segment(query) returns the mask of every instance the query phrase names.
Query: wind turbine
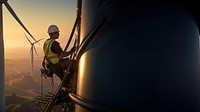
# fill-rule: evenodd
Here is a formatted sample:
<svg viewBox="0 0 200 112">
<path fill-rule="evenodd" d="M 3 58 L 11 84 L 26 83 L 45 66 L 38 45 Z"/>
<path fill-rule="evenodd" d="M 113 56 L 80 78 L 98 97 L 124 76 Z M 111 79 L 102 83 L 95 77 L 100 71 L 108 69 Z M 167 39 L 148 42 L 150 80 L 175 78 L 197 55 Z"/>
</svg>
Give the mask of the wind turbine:
<svg viewBox="0 0 200 112">
<path fill-rule="evenodd" d="M 14 11 L 8 3 L 7 1 L 9 0 L 0 0 L 0 112 L 4 112 L 5 110 L 5 103 L 4 88 L 4 49 L 3 34 L 3 19 L 2 8 L 2 4 L 4 4 L 9 11 L 16 20 L 23 28 L 32 38 L 36 41 L 36 40 L 27 29 L 23 24 L 15 13 Z"/>
<path fill-rule="evenodd" d="M 29 42 L 31 46 L 30 52 L 31 58 L 31 77 L 33 77 L 34 71 L 34 50 L 36 54 L 38 56 L 37 50 L 36 49 L 34 45 L 43 39 L 40 39 L 35 42 L 31 42 L 27 36 L 25 35 L 26 38 Z"/>
</svg>

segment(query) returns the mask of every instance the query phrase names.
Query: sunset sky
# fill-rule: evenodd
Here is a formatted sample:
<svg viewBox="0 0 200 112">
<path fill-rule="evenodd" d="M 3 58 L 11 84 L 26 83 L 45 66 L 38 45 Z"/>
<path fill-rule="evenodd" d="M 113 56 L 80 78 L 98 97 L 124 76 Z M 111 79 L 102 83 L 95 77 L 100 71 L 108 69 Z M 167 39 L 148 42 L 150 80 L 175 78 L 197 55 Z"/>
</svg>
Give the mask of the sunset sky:
<svg viewBox="0 0 200 112">
<path fill-rule="evenodd" d="M 20 19 L 33 36 L 38 40 L 39 39 L 43 38 L 45 39 L 40 42 L 40 45 L 36 45 L 36 47 L 39 53 L 41 53 L 42 49 L 43 42 L 49 37 L 47 33 L 48 26 L 52 24 L 54 24 L 58 26 L 61 32 L 60 33 L 60 37 L 58 41 L 60 42 L 62 48 L 64 49 L 64 48 L 66 44 L 75 20 L 76 10 L 76 0 L 8 0 L 8 2 Z M 18 50 L 16 51 L 16 49 L 20 48 L 20 49 L 24 48 L 20 52 L 25 51 L 29 54 L 30 46 L 24 35 L 25 34 L 31 39 L 25 31 L 18 23 L 14 18 L 9 12 L 5 6 L 4 4 L 3 7 L 3 20 L 4 28 L 3 26 L 4 35 L 4 39 L 5 53 L 6 57 L 10 52 L 19 52 Z"/>
</svg>

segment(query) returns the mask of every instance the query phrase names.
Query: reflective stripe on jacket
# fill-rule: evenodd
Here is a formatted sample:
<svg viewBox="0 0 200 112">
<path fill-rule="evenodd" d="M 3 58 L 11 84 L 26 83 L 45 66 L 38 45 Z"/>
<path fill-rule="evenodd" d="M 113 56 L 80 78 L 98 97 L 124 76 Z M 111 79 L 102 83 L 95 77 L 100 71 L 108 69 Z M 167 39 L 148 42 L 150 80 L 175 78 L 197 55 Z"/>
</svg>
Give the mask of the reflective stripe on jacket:
<svg viewBox="0 0 200 112">
<path fill-rule="evenodd" d="M 43 51 L 45 55 L 45 56 L 51 63 L 55 64 L 59 62 L 59 58 L 58 54 L 53 53 L 51 50 L 52 43 L 56 40 L 53 39 L 50 39 L 46 40 L 43 46 Z M 50 63 L 45 59 L 45 63 L 46 65 Z"/>
</svg>

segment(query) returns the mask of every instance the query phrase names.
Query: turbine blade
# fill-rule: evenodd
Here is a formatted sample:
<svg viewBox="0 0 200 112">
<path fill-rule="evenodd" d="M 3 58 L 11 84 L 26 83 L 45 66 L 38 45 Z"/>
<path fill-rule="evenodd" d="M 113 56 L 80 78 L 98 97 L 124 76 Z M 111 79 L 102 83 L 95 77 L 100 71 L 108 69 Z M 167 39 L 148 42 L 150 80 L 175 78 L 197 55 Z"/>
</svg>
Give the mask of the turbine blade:
<svg viewBox="0 0 200 112">
<path fill-rule="evenodd" d="M 34 45 L 33 44 L 34 52 L 35 50 L 37 57 L 38 55 L 37 50 L 36 49 Z"/>
<path fill-rule="evenodd" d="M 34 44 L 37 43 L 39 44 L 39 40 L 40 41 L 44 39 L 45 38 L 40 39 L 35 42 L 34 43 Z"/>
<path fill-rule="evenodd" d="M 16 20 L 23 28 L 32 38 L 36 41 L 36 40 L 32 35 L 27 29 L 24 25 L 20 20 L 10 5 L 8 4 L 7 0 L 4 0 L 3 2 L 8 10 Z"/>
<path fill-rule="evenodd" d="M 32 43 L 28 38 L 26 35 L 25 33 L 25 35 L 26 39 L 31 43 Z"/>
</svg>

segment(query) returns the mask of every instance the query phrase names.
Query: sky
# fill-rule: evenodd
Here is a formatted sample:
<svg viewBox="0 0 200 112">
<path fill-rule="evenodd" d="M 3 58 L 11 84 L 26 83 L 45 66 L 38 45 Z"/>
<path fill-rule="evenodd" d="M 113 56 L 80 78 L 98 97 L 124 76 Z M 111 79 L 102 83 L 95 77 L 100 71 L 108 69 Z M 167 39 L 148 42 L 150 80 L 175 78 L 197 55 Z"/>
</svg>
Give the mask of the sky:
<svg viewBox="0 0 200 112">
<path fill-rule="evenodd" d="M 48 27 L 52 24 L 54 24 L 58 26 L 60 30 L 60 37 L 58 41 L 63 49 L 64 49 L 69 37 L 75 20 L 76 14 L 76 0 L 8 0 L 8 2 L 15 12 L 19 18 L 30 32 L 36 39 L 36 40 L 40 39 L 44 39 L 38 43 L 40 44 L 36 44 L 35 46 L 39 54 L 43 53 L 42 52 L 42 46 L 44 42 L 49 36 L 47 32 Z M 18 23 L 14 18 L 9 12 L 5 6 L 4 4 L 3 7 L 3 22 L 4 40 L 5 58 L 9 57 L 10 55 L 22 53 L 23 55 L 25 52 L 26 56 L 28 56 L 30 48 L 30 46 L 29 42 L 28 42 L 25 37 L 25 33 L 30 39 L 30 40 L 34 42 L 31 38 L 26 32 Z"/>
</svg>

